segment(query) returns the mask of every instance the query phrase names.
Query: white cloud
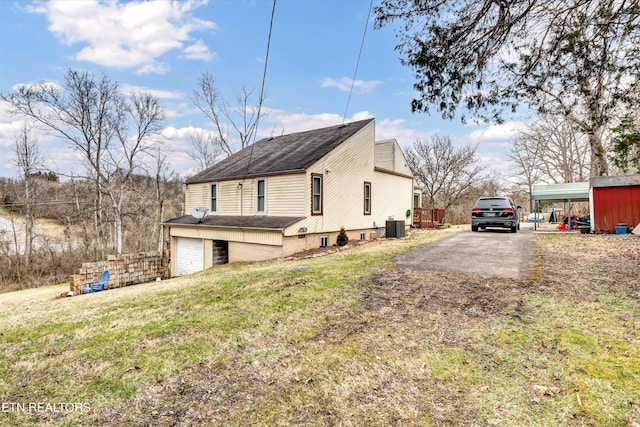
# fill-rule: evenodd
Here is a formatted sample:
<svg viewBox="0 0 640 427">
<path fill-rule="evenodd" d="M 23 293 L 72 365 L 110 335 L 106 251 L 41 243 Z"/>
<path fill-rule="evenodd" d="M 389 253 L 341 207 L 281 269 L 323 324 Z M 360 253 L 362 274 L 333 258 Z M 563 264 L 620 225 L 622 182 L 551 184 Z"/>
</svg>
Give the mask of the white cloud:
<svg viewBox="0 0 640 427">
<path fill-rule="evenodd" d="M 207 0 L 199 1 L 134 1 L 121 3 L 116 0 L 78 0 L 74 1 L 52 0 L 42 5 L 32 6 L 29 11 L 45 14 L 50 22 L 49 30 L 69 46 L 79 44 L 86 45 L 76 53 L 75 59 L 94 63 L 104 66 L 120 68 L 135 68 L 138 74 L 156 73 L 161 74 L 169 71 L 168 65 L 157 59 L 174 49 L 182 50 L 189 59 L 210 60 L 214 56 L 200 39 L 193 43 L 190 33 L 197 31 L 210 31 L 216 28 L 215 23 L 198 19 L 192 16 L 191 11 L 205 4 Z"/>
<path fill-rule="evenodd" d="M 211 133 L 210 131 L 200 128 L 190 126 L 178 128 L 170 126 L 162 130 L 162 135 L 170 140 L 183 141 L 190 138 L 192 136 L 201 135 L 205 135 Z"/>
<path fill-rule="evenodd" d="M 354 89 L 360 93 L 368 93 L 372 92 L 375 88 L 383 83 L 382 81 L 378 80 L 367 81 L 361 80 L 355 80 L 345 77 L 341 79 L 337 80 L 329 77 L 323 79 L 321 83 L 321 87 L 330 87 L 336 88 L 341 91 L 348 92 L 351 90 L 352 84 Z"/>
<path fill-rule="evenodd" d="M 390 139 L 395 139 L 403 150 L 406 150 L 412 146 L 417 139 L 425 140 L 429 140 L 435 131 L 425 133 L 414 128 L 407 127 L 405 119 L 391 119 L 387 118 L 380 121 L 376 121 L 376 140 L 380 141 Z"/>
<path fill-rule="evenodd" d="M 165 74 L 169 72 L 170 68 L 168 64 L 155 62 L 153 63 L 149 63 L 143 65 L 135 71 L 137 75 L 156 74 Z"/>
<path fill-rule="evenodd" d="M 205 129 L 191 126 L 183 127 L 177 127 L 169 126 L 162 131 L 162 136 L 167 139 L 163 149 L 169 152 L 168 158 L 170 167 L 180 176 L 187 177 L 192 175 L 197 172 L 195 162 L 189 157 L 189 153 L 193 151 L 193 146 L 190 138 L 199 135 L 205 137 L 209 136 L 216 137 L 215 132 Z"/>
<path fill-rule="evenodd" d="M 286 111 L 274 109 L 267 109 L 263 119 L 261 119 L 260 133 L 257 139 L 270 137 L 316 129 L 337 125 L 343 123 L 342 115 L 330 113 L 309 114 L 301 113 L 291 113 Z M 343 121 L 346 123 L 362 120 L 373 117 L 372 113 L 365 111 L 354 113 L 354 114 Z"/>
<path fill-rule="evenodd" d="M 160 99 L 182 99 L 185 95 L 179 91 L 173 91 L 154 89 L 147 88 L 145 87 L 126 84 L 122 84 L 120 87 L 121 91 L 128 94 L 144 92 L 149 93 L 155 96 Z"/>
<path fill-rule="evenodd" d="M 207 61 L 211 61 L 217 59 L 217 55 L 211 52 L 206 44 L 202 40 L 198 40 L 190 46 L 187 46 L 184 50 L 184 56 L 189 59 L 193 59 Z"/>
<path fill-rule="evenodd" d="M 474 142 L 504 142 L 510 140 L 518 134 L 519 130 L 523 128 L 525 122 L 513 121 L 512 121 L 501 124 L 486 125 L 465 135 L 465 137 Z"/>
<path fill-rule="evenodd" d="M 2 157 L 8 158 L 13 156 L 13 149 L 15 145 L 16 138 L 20 133 L 24 125 L 24 121 L 20 120 L 15 120 L 8 117 L 0 117 L 0 148 L 2 148 Z"/>
<path fill-rule="evenodd" d="M 15 93 L 21 89 L 37 89 L 44 88 L 48 91 L 62 92 L 64 90 L 62 86 L 55 82 L 44 82 L 40 83 L 17 83 L 12 86 L 12 89 Z"/>
</svg>

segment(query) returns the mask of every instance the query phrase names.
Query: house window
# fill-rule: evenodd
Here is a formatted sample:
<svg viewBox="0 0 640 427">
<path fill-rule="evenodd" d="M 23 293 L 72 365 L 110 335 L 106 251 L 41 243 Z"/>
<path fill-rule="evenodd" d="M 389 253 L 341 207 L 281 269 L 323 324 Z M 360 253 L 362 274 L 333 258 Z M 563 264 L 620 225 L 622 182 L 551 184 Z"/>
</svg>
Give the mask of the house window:
<svg viewBox="0 0 640 427">
<path fill-rule="evenodd" d="M 322 175 L 318 174 L 312 174 L 312 215 L 322 215 L 323 201 L 323 190 Z"/>
<path fill-rule="evenodd" d="M 366 234 L 365 232 L 361 232 L 360 235 L 360 240 L 366 240 Z"/>
<path fill-rule="evenodd" d="M 259 179 L 261 180 L 257 180 L 257 200 L 256 202 L 257 212 L 261 212 L 264 213 L 265 211 L 266 190 L 265 181 L 264 179 Z"/>
<path fill-rule="evenodd" d="M 328 245 L 328 236 L 321 236 L 320 239 L 320 247 L 327 247 Z"/>
<path fill-rule="evenodd" d="M 371 183 L 369 182 L 365 182 L 364 185 L 364 215 L 371 215 Z"/>
<path fill-rule="evenodd" d="M 420 206 L 420 198 L 419 194 L 414 194 L 413 201 L 413 207 L 415 208 L 419 208 Z"/>
<path fill-rule="evenodd" d="M 212 184 L 211 187 L 211 212 L 217 212 L 217 184 Z"/>
</svg>

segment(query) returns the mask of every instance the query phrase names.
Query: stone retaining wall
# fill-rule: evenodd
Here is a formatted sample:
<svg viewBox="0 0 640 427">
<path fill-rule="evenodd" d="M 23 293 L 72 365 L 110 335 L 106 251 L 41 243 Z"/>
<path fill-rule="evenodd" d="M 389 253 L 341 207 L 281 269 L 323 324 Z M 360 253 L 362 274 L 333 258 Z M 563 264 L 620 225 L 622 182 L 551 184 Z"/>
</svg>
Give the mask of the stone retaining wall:
<svg viewBox="0 0 640 427">
<path fill-rule="evenodd" d="M 83 263 L 81 268 L 76 270 L 75 274 L 69 275 L 70 290 L 76 293 L 80 293 L 84 283 L 88 280 L 99 280 L 104 270 L 108 269 L 110 273 L 109 279 L 104 289 L 109 289 L 154 281 L 158 278 L 164 279 L 169 278 L 169 264 L 167 259 L 156 253 L 139 253 L 137 254 L 128 254 L 117 256 L 109 256 L 103 261 Z"/>
</svg>

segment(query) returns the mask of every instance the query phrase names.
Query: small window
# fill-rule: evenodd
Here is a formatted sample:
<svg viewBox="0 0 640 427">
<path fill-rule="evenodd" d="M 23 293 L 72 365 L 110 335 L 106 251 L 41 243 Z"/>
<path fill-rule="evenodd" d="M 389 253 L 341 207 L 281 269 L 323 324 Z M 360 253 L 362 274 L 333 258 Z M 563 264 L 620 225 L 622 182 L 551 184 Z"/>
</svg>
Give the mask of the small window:
<svg viewBox="0 0 640 427">
<path fill-rule="evenodd" d="M 365 182 L 364 185 L 364 215 L 370 215 L 371 213 L 371 183 L 369 182 Z"/>
<path fill-rule="evenodd" d="M 265 203 L 266 197 L 265 190 L 266 192 L 265 180 L 263 179 L 259 179 L 261 180 L 257 180 L 257 195 L 256 208 L 257 212 L 261 212 L 264 213 L 265 211 Z"/>
<path fill-rule="evenodd" d="M 212 184 L 211 187 L 211 212 L 217 212 L 217 184 Z"/>
<path fill-rule="evenodd" d="M 360 240 L 366 240 L 366 234 L 365 232 L 361 232 L 360 235 Z"/>
<path fill-rule="evenodd" d="M 419 194 L 414 194 L 413 207 L 415 208 L 419 208 L 420 206 L 420 198 Z"/>
<path fill-rule="evenodd" d="M 328 245 L 328 236 L 321 236 L 320 239 L 320 247 L 327 247 Z"/>
<path fill-rule="evenodd" d="M 322 215 L 323 201 L 323 195 L 322 175 L 316 174 L 312 174 L 312 215 Z"/>
</svg>

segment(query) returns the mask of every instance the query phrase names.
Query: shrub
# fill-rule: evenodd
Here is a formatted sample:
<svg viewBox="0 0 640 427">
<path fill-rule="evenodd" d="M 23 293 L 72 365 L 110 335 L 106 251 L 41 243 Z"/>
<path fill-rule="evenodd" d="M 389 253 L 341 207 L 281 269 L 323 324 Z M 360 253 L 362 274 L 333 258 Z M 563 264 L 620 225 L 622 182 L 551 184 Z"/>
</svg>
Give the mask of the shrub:
<svg viewBox="0 0 640 427">
<path fill-rule="evenodd" d="M 336 242 L 337 245 L 339 246 L 343 246 L 347 244 L 348 242 L 348 237 L 346 234 L 344 227 L 341 227 L 340 232 L 337 237 Z"/>
</svg>

